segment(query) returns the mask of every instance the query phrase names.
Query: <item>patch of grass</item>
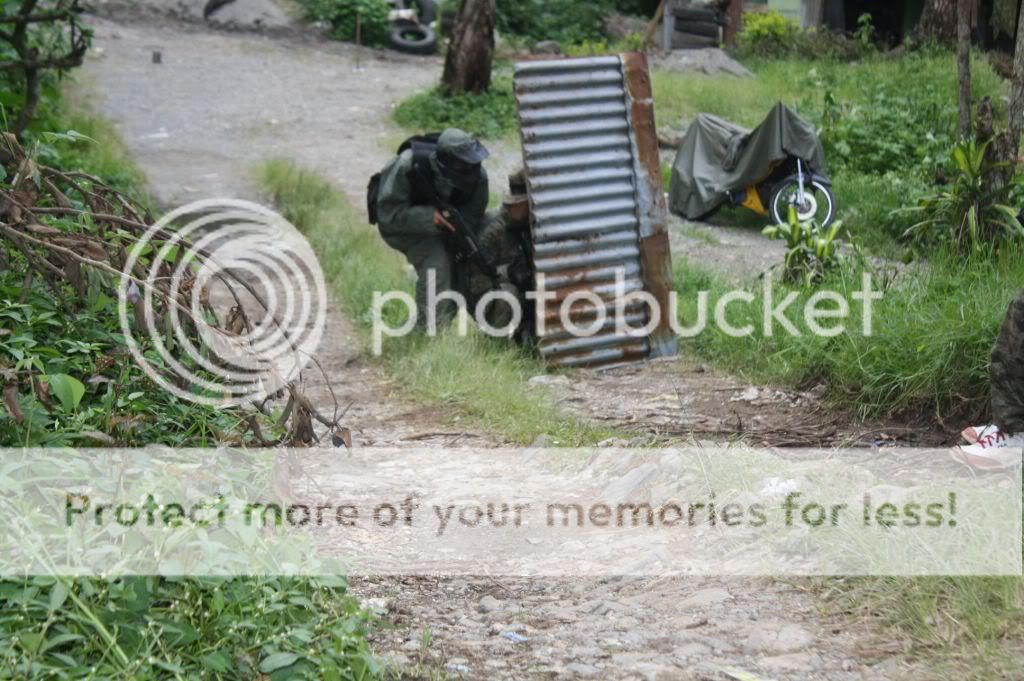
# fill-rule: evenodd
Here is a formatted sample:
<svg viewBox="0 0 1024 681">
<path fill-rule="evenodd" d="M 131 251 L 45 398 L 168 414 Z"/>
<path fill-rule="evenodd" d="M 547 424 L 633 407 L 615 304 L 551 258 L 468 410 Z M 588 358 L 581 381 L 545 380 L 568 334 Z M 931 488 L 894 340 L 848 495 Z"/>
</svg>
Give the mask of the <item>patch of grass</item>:
<svg viewBox="0 0 1024 681">
<path fill-rule="evenodd" d="M 825 585 L 833 595 L 833 604 L 845 613 L 878 622 L 909 644 L 911 656 L 925 663 L 939 678 L 972 681 L 1009 680 L 1019 678 L 1021 656 L 1024 652 L 1024 579 L 1017 577 L 921 577 L 911 578 L 886 577 L 853 579 L 840 584 L 836 595 L 834 582 Z"/>
<path fill-rule="evenodd" d="M 147 206 L 146 178 L 124 145 L 114 125 L 96 113 L 83 95 L 73 91 L 65 95 L 51 90 L 46 93 L 43 107 L 46 113 L 29 128 L 28 137 L 37 146 L 37 155 L 40 162 L 62 168 L 80 170 L 99 177 L 112 186 L 130 195 L 136 200 Z M 52 138 L 48 132 L 64 133 L 72 130 L 91 139 L 72 142 Z"/>
<path fill-rule="evenodd" d="M 747 338 L 734 338 L 714 326 L 686 343 L 693 350 L 726 369 L 756 381 L 806 386 L 824 381 L 833 398 L 856 409 L 863 416 L 890 414 L 910 409 L 923 409 L 939 415 L 953 413 L 979 413 L 988 401 L 990 351 L 1009 304 L 1024 281 L 1024 260 L 1019 252 L 1006 254 L 996 262 L 962 263 L 949 258 L 934 257 L 928 267 L 901 275 L 874 306 L 872 336 L 862 334 L 861 306 L 851 295 L 861 288 L 861 268 L 850 265 L 826 279 L 820 288 L 836 291 L 851 301 L 851 320 L 843 334 L 827 339 L 812 334 L 801 311 L 815 290 L 788 288 L 775 281 L 772 301 L 776 304 L 792 291 L 797 297 L 787 316 L 801 334 L 794 337 L 777 326 L 772 335 L 764 334 L 762 308 L 765 296 L 761 287 L 752 289 L 756 301 L 749 306 L 733 304 L 725 315 L 734 328 L 752 324 L 755 332 Z M 675 272 L 682 321 L 690 325 L 697 317 L 696 293 L 702 290 L 710 291 L 709 310 L 731 288 L 720 276 L 678 258 Z"/>
<path fill-rule="evenodd" d="M 528 379 L 545 371 L 538 358 L 503 341 L 474 332 L 462 338 L 453 330 L 434 339 L 420 334 L 385 340 L 381 361 L 411 395 L 425 401 L 451 405 L 452 418 L 462 418 L 518 444 L 531 443 L 538 435 L 547 434 L 564 447 L 591 444 L 610 437 L 615 433 L 561 415 L 553 400 L 537 388 L 527 387 Z M 403 291 L 411 294 L 414 284 L 400 255 L 386 246 L 342 194 L 317 175 L 298 168 L 289 162 L 280 160 L 261 165 L 258 177 L 284 215 L 304 233 L 317 253 L 334 295 L 347 315 L 356 322 L 363 339 L 369 344 L 374 292 Z M 396 307 L 385 307 L 382 316 L 390 325 L 399 326 L 406 315 Z"/>
<path fill-rule="evenodd" d="M 484 139 L 500 138 L 515 130 L 517 123 L 516 109 L 510 78 L 500 76 L 495 79 L 487 92 L 477 95 L 469 94 L 447 95 L 439 87 L 408 97 L 394 109 L 394 120 L 404 128 L 414 132 L 441 131 L 450 127 L 460 128 Z"/>
</svg>

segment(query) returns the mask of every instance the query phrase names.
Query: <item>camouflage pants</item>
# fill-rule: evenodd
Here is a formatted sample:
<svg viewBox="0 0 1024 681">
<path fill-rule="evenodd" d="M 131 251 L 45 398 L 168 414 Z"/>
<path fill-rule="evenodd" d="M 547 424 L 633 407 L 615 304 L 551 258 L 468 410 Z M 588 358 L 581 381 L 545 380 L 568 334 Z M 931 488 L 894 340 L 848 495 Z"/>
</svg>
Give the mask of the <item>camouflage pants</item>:
<svg viewBox="0 0 1024 681">
<path fill-rule="evenodd" d="M 472 313 L 476 300 L 490 287 L 490 279 L 482 275 L 472 263 L 458 262 L 452 255 L 448 238 L 438 232 L 425 235 L 410 235 L 390 236 L 385 238 L 386 243 L 403 254 L 416 271 L 417 279 L 415 294 L 417 309 L 417 327 L 422 328 L 427 326 L 429 310 L 428 299 L 429 290 L 428 285 L 429 277 L 432 272 L 435 280 L 435 295 L 440 297 L 442 293 L 454 292 L 466 299 Z M 481 227 L 477 231 L 483 249 L 495 257 L 495 251 L 504 233 L 504 224 L 499 214 L 488 212 Z M 438 301 L 435 310 L 437 327 L 441 328 L 449 324 L 458 312 L 458 304 L 447 298 Z"/>
<path fill-rule="evenodd" d="M 1024 433 L 1024 289 L 1011 305 L 992 354 L 991 384 L 991 398 L 995 422 L 1003 431 L 1013 434 Z"/>
</svg>

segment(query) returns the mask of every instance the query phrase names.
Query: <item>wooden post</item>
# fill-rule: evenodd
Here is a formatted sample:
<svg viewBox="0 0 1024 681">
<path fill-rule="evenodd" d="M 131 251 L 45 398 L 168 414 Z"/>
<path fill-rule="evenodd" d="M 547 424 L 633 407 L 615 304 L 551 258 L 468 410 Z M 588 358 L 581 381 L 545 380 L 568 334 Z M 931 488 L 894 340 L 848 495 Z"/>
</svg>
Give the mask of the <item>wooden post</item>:
<svg viewBox="0 0 1024 681">
<path fill-rule="evenodd" d="M 724 42 L 727 47 L 733 47 L 737 37 L 742 29 L 743 0 L 730 0 L 727 12 L 727 21 L 724 36 Z"/>
<path fill-rule="evenodd" d="M 667 0 L 661 0 L 653 18 L 649 24 L 645 33 L 643 45 L 645 49 L 651 45 L 659 23 L 665 15 L 665 11 Z M 671 44 L 667 44 L 662 47 L 667 50 L 671 49 Z"/>
</svg>

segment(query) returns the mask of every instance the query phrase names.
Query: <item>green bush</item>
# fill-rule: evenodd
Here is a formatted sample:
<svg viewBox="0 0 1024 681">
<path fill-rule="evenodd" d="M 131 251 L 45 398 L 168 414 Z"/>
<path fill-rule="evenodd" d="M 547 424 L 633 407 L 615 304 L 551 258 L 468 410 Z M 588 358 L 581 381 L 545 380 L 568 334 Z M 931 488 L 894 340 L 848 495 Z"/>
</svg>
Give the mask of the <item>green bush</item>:
<svg viewBox="0 0 1024 681">
<path fill-rule="evenodd" d="M 334 38 L 344 41 L 355 42 L 357 35 L 357 17 L 358 19 L 359 37 L 362 44 L 374 46 L 383 46 L 388 44 L 390 29 L 389 17 L 390 7 L 385 0 L 301 0 L 308 20 L 327 22 L 331 27 L 331 33 Z"/>
<path fill-rule="evenodd" d="M 795 56 L 811 59 L 822 59 L 842 61 L 858 60 L 874 50 L 871 40 L 872 30 L 870 23 L 863 25 L 854 38 L 825 29 L 813 29 L 803 30 L 795 23 L 776 11 L 763 12 L 751 12 L 744 14 L 744 23 L 738 39 L 737 47 L 740 54 L 746 57 L 777 58 Z"/>
<path fill-rule="evenodd" d="M 467 94 L 448 95 L 438 88 L 412 96 L 400 103 L 394 111 L 394 119 L 403 127 L 416 132 L 441 131 L 450 127 L 458 127 L 482 138 L 497 138 L 516 128 L 517 123 L 515 103 L 510 81 L 506 79 L 497 79 L 488 91 L 479 95 Z"/>
<path fill-rule="evenodd" d="M 993 189 L 992 174 L 995 169 L 988 156 L 989 144 L 979 145 L 972 141 L 965 141 L 957 145 L 951 154 L 955 175 L 948 190 L 923 198 L 918 206 L 906 211 L 921 219 L 907 230 L 907 236 L 930 245 L 942 243 L 960 255 L 980 254 L 998 247 L 1005 241 L 1024 239 L 1024 229 L 1017 217 L 1017 209 L 1005 204 L 1005 193 Z"/>
<path fill-rule="evenodd" d="M 372 679 L 380 668 L 370 655 L 365 639 L 367 617 L 347 594 L 345 579 L 237 578 L 228 579 L 137 577 L 108 580 L 94 578 L 60 579 L 38 577 L 0 582 L 0 678 L 213 679 Z"/>
<path fill-rule="evenodd" d="M 535 42 L 551 40 L 567 44 L 581 43 L 588 40 L 599 41 L 605 37 L 604 18 L 615 9 L 612 0 L 593 0 L 587 3 L 576 0 L 504 0 L 498 3 L 497 26 L 502 34 L 518 36 Z"/>
<path fill-rule="evenodd" d="M 782 240 L 786 242 L 787 252 L 783 269 L 783 279 L 788 282 L 811 285 L 842 262 L 843 256 L 837 249 L 837 238 L 842 228 L 842 221 L 836 221 L 827 231 L 815 222 L 800 222 L 797 217 L 797 210 L 795 206 L 789 206 L 787 223 L 767 226 L 761 232 L 771 240 Z"/>
<path fill-rule="evenodd" d="M 777 57 L 792 54 L 794 50 L 796 37 L 800 30 L 799 26 L 776 11 L 767 12 L 749 12 L 744 14 L 743 27 L 738 38 L 738 47 L 742 54 L 766 57 Z"/>
</svg>

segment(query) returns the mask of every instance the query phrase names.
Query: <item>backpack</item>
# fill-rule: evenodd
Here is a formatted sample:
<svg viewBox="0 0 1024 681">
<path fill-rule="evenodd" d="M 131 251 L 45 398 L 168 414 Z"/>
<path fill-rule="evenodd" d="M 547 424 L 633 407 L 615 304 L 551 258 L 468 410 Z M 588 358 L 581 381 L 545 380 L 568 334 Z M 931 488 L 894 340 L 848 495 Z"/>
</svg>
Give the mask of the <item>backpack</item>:
<svg viewBox="0 0 1024 681">
<path fill-rule="evenodd" d="M 429 160 L 430 156 L 436 148 L 441 133 L 437 132 L 413 136 L 403 141 L 397 150 L 397 156 L 410 149 L 414 150 L 414 168 L 419 167 L 421 171 L 409 174 L 413 192 L 413 204 L 418 205 L 428 205 L 432 203 L 432 188 L 422 186 L 426 182 L 432 182 L 432 172 Z M 378 203 L 382 173 L 376 173 L 370 179 L 367 189 L 367 212 L 370 224 L 375 225 L 379 224 Z"/>
</svg>

